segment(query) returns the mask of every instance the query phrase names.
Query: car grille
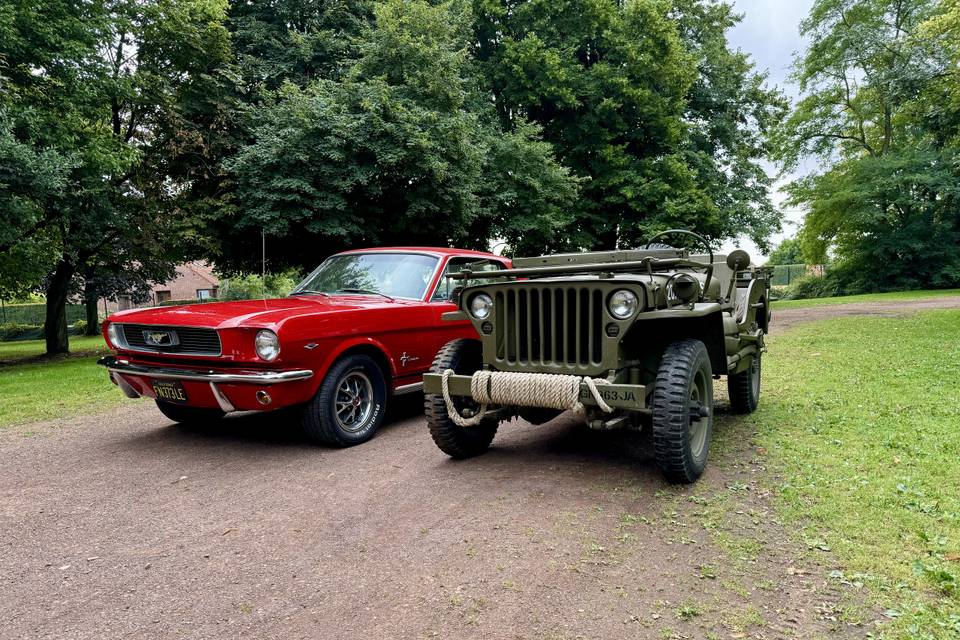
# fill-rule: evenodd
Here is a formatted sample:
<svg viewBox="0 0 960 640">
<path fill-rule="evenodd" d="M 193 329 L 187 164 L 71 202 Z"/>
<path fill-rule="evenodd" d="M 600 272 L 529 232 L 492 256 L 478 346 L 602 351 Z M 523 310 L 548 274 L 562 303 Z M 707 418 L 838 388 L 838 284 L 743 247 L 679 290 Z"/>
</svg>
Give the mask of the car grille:
<svg viewBox="0 0 960 640">
<path fill-rule="evenodd" d="M 599 365 L 602 361 L 603 292 L 593 287 L 557 286 L 553 287 L 509 287 L 495 292 L 495 298 L 497 359 L 505 365 L 559 365 L 573 368 Z"/>
<path fill-rule="evenodd" d="M 132 324 L 122 324 L 123 335 L 128 347 L 135 350 L 160 353 L 172 353 L 217 356 L 221 355 L 221 343 L 217 331 L 213 329 L 177 326 L 167 326 Z M 178 344 L 170 346 L 157 346 L 147 343 L 143 331 L 168 331 L 176 334 Z"/>
</svg>

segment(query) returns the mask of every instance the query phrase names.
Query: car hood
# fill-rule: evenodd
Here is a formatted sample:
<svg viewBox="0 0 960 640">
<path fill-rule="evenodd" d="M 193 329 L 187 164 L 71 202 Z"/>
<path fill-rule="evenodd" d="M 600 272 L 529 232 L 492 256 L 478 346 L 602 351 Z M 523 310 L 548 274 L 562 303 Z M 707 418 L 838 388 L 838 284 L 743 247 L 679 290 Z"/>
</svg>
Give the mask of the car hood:
<svg viewBox="0 0 960 640">
<path fill-rule="evenodd" d="M 410 303 L 406 301 L 393 301 L 376 296 L 356 295 L 328 296 L 314 295 L 305 295 L 275 299 L 245 300 L 138 309 L 115 313 L 108 318 L 113 322 L 178 326 L 207 327 L 221 329 L 243 326 L 268 327 L 278 325 L 291 318 L 307 315 L 348 312 L 364 309 L 394 307 Z"/>
</svg>

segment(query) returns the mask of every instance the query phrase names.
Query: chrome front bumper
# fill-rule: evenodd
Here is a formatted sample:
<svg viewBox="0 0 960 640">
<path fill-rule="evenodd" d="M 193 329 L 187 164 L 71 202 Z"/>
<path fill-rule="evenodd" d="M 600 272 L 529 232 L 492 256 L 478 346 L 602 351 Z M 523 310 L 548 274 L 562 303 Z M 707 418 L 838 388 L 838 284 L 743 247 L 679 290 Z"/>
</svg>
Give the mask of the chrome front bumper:
<svg viewBox="0 0 960 640">
<path fill-rule="evenodd" d="M 249 371 L 233 373 L 221 373 L 213 371 L 179 369 L 159 366 L 150 366 L 135 364 L 115 356 L 105 356 L 96 362 L 110 372 L 112 378 L 129 398 L 138 398 L 140 394 L 118 374 L 145 376 L 156 379 L 169 379 L 206 382 L 210 384 L 211 390 L 222 410 L 227 413 L 237 410 L 216 385 L 220 384 L 253 384 L 263 386 L 305 380 L 313 377 L 313 371 L 304 369 L 280 371 Z"/>
</svg>

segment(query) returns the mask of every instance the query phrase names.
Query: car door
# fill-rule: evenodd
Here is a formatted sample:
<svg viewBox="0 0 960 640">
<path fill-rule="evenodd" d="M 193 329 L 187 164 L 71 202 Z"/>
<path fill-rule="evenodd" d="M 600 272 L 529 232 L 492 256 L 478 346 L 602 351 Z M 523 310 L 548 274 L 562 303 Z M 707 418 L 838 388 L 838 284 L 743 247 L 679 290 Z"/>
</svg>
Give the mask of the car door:
<svg viewBox="0 0 960 640">
<path fill-rule="evenodd" d="M 442 314 L 457 310 L 457 306 L 449 300 L 454 286 L 445 276 L 457 272 L 469 265 L 472 271 L 499 270 L 509 267 L 504 260 L 474 256 L 454 256 L 449 258 L 427 304 L 430 310 L 432 329 L 426 336 L 426 347 L 429 352 L 431 361 L 437 352 L 449 341 L 460 338 L 478 338 L 470 320 L 447 321 L 442 319 Z"/>
</svg>

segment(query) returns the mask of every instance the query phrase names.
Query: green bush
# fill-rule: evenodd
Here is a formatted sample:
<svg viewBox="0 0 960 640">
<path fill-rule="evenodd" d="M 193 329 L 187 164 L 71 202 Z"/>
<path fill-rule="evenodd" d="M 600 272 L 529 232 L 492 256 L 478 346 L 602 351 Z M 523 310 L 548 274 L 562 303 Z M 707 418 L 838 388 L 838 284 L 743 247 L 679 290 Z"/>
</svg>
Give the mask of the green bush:
<svg viewBox="0 0 960 640">
<path fill-rule="evenodd" d="M 225 279 L 221 283 L 219 294 L 220 299 L 227 300 L 256 299 L 264 297 L 271 298 L 287 296 L 301 279 L 300 274 L 294 270 L 280 273 L 267 274 L 265 280 L 260 274 L 237 274 Z"/>
<path fill-rule="evenodd" d="M 5 323 L 32 325 L 41 325 L 45 322 L 46 304 L 42 303 L 18 304 L 12 304 L 4 305 L 2 315 L 0 315 L 0 322 Z M 86 315 L 84 306 L 77 304 L 67 304 L 66 309 L 67 323 L 72 324 L 79 320 L 85 319 Z"/>
<path fill-rule="evenodd" d="M 797 279 L 787 288 L 783 299 L 802 299 L 839 296 L 846 293 L 836 278 L 830 274 L 822 276 L 810 274 Z"/>
</svg>

